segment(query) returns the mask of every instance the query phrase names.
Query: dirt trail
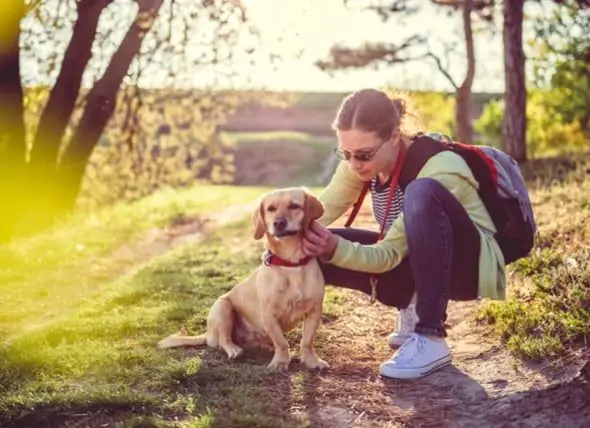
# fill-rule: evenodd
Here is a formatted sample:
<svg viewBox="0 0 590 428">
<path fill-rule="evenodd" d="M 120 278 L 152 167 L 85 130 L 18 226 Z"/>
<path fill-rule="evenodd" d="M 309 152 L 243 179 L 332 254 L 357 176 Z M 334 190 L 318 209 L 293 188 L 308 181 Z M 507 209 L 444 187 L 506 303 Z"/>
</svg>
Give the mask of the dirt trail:
<svg viewBox="0 0 590 428">
<path fill-rule="evenodd" d="M 133 272 L 154 258 L 189 242 L 201 239 L 208 231 L 240 220 L 255 210 L 256 201 L 252 201 L 245 204 L 230 206 L 223 209 L 193 217 L 184 218 L 163 229 L 157 228 L 152 229 L 145 233 L 140 239 L 124 245 L 115 250 L 109 258 L 102 264 L 95 265 L 94 270 L 103 269 L 108 269 L 112 277 L 119 277 Z M 116 268 L 112 264 L 116 262 Z"/>
<path fill-rule="evenodd" d="M 588 366 L 581 370 L 583 358 L 577 359 L 578 363 L 561 361 L 560 367 L 527 364 L 514 357 L 486 330 L 475 325 L 471 318 L 479 302 L 450 302 L 448 312 L 449 335 L 448 341 L 453 357 L 452 364 L 420 380 L 400 381 L 380 378 L 377 374 L 377 367 L 394 353 L 386 344 L 386 337 L 393 329 L 397 311 L 379 304 L 369 305 L 368 297 L 358 292 L 347 291 L 347 300 L 344 304 L 345 312 L 336 320 L 322 325 L 323 343 L 322 356 L 332 364 L 330 372 L 319 375 L 306 387 L 315 389 L 316 404 L 324 410 L 313 413 L 318 427 L 330 427 L 586 427 L 590 426 L 590 379 Z M 365 211 L 355 225 L 369 227 L 368 215 Z"/>
<path fill-rule="evenodd" d="M 323 333 L 326 337 L 322 355 L 332 366 L 330 372 L 319 376 L 315 384 L 317 395 L 323 397 L 316 404 L 328 406 L 329 412 L 318 417 L 318 426 L 327 427 L 489 427 L 507 426 L 530 427 L 577 427 L 590 426 L 590 390 L 588 380 L 579 375 L 580 366 L 573 365 L 559 375 L 548 368 L 527 366 L 485 336 L 485 331 L 479 329 L 468 319 L 478 303 L 451 302 L 449 309 L 449 342 L 453 357 L 453 364 L 419 380 L 401 381 L 382 379 L 376 374 L 378 365 L 394 353 L 387 347 L 386 338 L 393 328 L 396 311 L 377 304 L 369 306 L 367 297 L 356 292 L 348 292 L 345 313 L 334 322 L 322 325 Z"/>
</svg>

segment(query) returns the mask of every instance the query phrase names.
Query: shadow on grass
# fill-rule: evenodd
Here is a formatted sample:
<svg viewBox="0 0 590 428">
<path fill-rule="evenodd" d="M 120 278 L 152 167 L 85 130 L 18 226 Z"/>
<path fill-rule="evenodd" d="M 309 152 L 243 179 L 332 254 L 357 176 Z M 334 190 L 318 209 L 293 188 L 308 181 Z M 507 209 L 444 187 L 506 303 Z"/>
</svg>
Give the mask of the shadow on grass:
<svg viewBox="0 0 590 428">
<path fill-rule="evenodd" d="M 213 427 L 298 427 L 306 425 L 307 415 L 300 410 L 308 404 L 313 404 L 315 396 L 315 387 L 313 382 L 301 382 L 302 377 L 306 379 L 312 375 L 295 357 L 291 363 L 289 371 L 284 373 L 272 371 L 266 367 L 272 358 L 272 350 L 248 350 L 241 358 L 230 362 L 221 350 L 208 349 L 202 350 L 187 349 L 170 351 L 171 354 L 181 354 L 183 362 L 193 360 L 193 373 L 185 371 L 183 364 L 172 372 L 165 387 L 169 396 L 176 393 L 193 395 L 200 414 L 209 411 L 214 415 Z"/>
<path fill-rule="evenodd" d="M 112 426 L 112 421 L 120 421 L 141 415 L 158 415 L 158 419 L 164 418 L 172 420 L 176 414 L 165 409 L 152 397 L 129 394 L 109 397 L 95 397 L 91 395 L 72 397 L 67 394 L 54 397 L 53 401 L 30 406 L 15 406 L 8 412 L 0 412 L 0 426 L 7 428 L 49 428 L 78 425 L 87 427 Z"/>
</svg>

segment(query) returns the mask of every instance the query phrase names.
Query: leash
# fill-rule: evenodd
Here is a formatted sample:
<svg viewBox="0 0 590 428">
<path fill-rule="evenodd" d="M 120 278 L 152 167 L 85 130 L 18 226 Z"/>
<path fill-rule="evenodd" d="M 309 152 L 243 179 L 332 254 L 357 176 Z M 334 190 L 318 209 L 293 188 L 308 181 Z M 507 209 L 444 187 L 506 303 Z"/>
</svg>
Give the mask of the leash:
<svg viewBox="0 0 590 428">
<path fill-rule="evenodd" d="M 377 242 L 381 241 L 385 235 L 385 228 L 389 215 L 394 194 L 399 181 L 399 177 L 404 160 L 406 148 L 404 144 L 401 142 L 398 158 L 392 172 L 391 181 L 386 205 L 386 209 L 380 231 L 377 238 Z M 350 227 L 358 213 L 368 190 L 371 182 L 366 182 L 363 187 L 359 196 L 353 207 L 353 209 L 344 227 Z M 370 305 L 376 303 L 378 279 L 376 274 L 371 274 L 369 281 L 371 288 Z"/>
</svg>

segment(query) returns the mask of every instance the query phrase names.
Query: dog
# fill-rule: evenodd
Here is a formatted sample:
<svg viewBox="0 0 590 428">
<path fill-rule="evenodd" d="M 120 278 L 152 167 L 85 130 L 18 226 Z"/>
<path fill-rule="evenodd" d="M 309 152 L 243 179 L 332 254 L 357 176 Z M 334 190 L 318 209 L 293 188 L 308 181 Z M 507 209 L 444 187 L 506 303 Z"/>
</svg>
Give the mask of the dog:
<svg viewBox="0 0 590 428">
<path fill-rule="evenodd" d="M 206 333 L 198 336 L 188 336 L 183 330 L 160 341 L 158 347 L 163 348 L 186 346 L 205 346 L 223 349 L 231 361 L 243 354 L 245 348 L 268 347 L 274 350 L 274 355 L 267 367 L 274 370 L 284 371 L 288 369 L 290 362 L 289 344 L 284 335 L 303 320 L 302 338 L 300 343 L 301 361 L 310 369 L 325 369 L 330 366 L 316 354 L 313 345 L 317 331 L 321 325 L 325 287 L 325 281 L 316 258 L 304 256 L 302 245 L 302 237 L 312 221 L 321 217 L 324 212 L 323 203 L 302 187 L 290 187 L 266 192 L 261 198 L 252 218 L 254 240 L 265 238 L 266 251 L 261 264 L 244 280 L 216 300 L 208 313 Z"/>
</svg>

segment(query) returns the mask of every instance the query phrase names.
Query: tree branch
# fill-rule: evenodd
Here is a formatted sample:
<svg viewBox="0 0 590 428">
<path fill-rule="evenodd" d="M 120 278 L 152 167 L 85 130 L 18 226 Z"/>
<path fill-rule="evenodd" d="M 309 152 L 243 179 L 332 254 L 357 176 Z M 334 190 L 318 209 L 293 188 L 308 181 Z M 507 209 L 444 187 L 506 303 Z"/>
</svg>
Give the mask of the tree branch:
<svg viewBox="0 0 590 428">
<path fill-rule="evenodd" d="M 439 57 L 435 54 L 433 52 L 429 51 L 426 55 L 427 56 L 433 58 L 440 72 L 444 75 L 454 88 L 456 91 L 459 87 L 455 82 L 452 77 L 445 68 L 442 64 L 442 62 Z"/>
<path fill-rule="evenodd" d="M 353 68 L 361 68 L 381 62 L 388 64 L 402 63 L 422 58 L 423 55 L 414 57 L 401 55 L 410 48 L 425 42 L 425 40 L 422 36 L 414 35 L 405 40 L 401 45 L 386 44 L 380 43 L 367 43 L 359 48 L 351 48 L 338 45 L 334 46 L 330 51 L 328 59 L 316 61 L 315 65 L 323 71 L 329 71 Z"/>
</svg>

